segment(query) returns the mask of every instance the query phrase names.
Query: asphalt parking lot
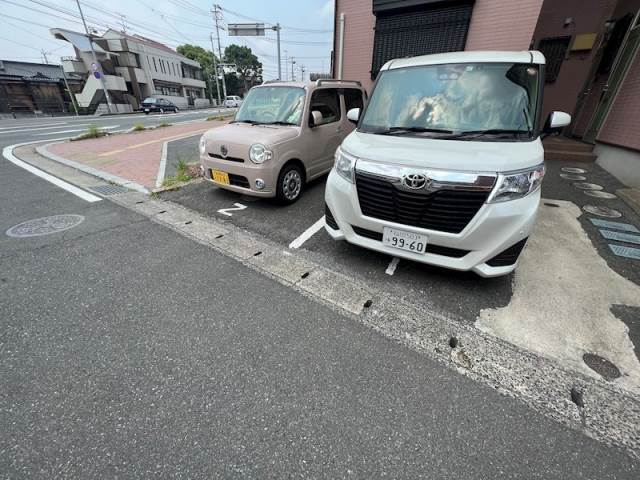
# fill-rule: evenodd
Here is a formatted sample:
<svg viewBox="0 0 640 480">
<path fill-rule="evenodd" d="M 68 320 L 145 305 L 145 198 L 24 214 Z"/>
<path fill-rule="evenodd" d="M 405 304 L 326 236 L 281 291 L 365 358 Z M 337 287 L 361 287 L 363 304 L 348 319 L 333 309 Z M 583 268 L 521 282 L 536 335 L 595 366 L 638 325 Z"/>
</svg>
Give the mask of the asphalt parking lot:
<svg viewBox="0 0 640 480">
<path fill-rule="evenodd" d="M 640 341 L 640 261 L 614 255 L 609 245 L 615 242 L 604 238 L 600 228 L 590 221 L 600 217 L 582 212 L 582 207 L 587 204 L 611 207 L 621 212 L 623 217 L 610 220 L 640 227 L 640 218 L 621 200 L 590 197 L 561 176 L 562 168 L 575 167 L 586 169 L 586 181 L 602 185 L 603 191 L 612 193 L 624 185 L 595 164 L 575 164 L 568 162 L 548 162 L 548 171 L 543 187 L 543 197 L 537 229 L 524 252 L 516 273 L 488 280 L 470 272 L 457 272 L 403 260 L 395 263 L 392 257 L 331 239 L 322 227 L 296 248 L 298 252 L 331 269 L 344 273 L 377 289 L 388 292 L 425 310 L 472 325 L 526 348 L 570 363 L 574 367 L 584 371 L 583 354 L 595 353 L 609 359 L 626 373 L 622 376 L 633 388 L 640 387 L 640 364 L 638 360 Z M 325 177 L 310 184 L 301 199 L 293 205 L 281 206 L 275 202 L 226 191 L 204 181 L 161 194 L 162 199 L 177 203 L 206 215 L 261 235 L 286 248 L 291 248 L 294 240 L 300 244 L 300 236 L 323 217 Z M 186 139 L 174 147 L 193 162 L 193 139 Z"/>
</svg>

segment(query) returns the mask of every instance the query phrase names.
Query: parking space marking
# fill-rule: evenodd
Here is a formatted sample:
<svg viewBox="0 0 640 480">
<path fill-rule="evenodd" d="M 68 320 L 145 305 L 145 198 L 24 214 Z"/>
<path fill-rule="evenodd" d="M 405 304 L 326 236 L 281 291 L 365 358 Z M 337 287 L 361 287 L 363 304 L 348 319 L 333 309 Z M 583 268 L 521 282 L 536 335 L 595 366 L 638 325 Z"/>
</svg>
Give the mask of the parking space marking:
<svg viewBox="0 0 640 480">
<path fill-rule="evenodd" d="M 607 244 L 611 250 L 615 255 L 620 256 L 627 258 L 636 260 L 640 260 L 640 249 L 631 247 L 621 246 L 622 245 Z"/>
<path fill-rule="evenodd" d="M 232 216 L 233 214 L 228 212 L 234 211 L 238 211 L 243 210 L 247 208 L 247 206 L 239 203 L 234 203 L 234 207 L 217 210 L 219 211 L 217 212 L 227 216 Z"/>
<path fill-rule="evenodd" d="M 627 233 L 618 232 L 607 230 L 600 230 L 600 232 L 604 238 L 617 241 L 636 244 L 640 245 L 640 236 Z"/>
<path fill-rule="evenodd" d="M 625 231 L 635 233 L 640 233 L 640 231 L 633 225 L 625 223 L 609 221 L 591 218 L 590 221 L 596 226 L 605 228 Z"/>
<path fill-rule="evenodd" d="M 385 275 L 386 274 L 391 276 L 394 275 L 396 269 L 399 263 L 400 259 L 397 257 L 393 257 L 391 261 L 385 271 Z"/>
<path fill-rule="evenodd" d="M 293 249 L 297 249 L 300 247 L 316 233 L 325 226 L 325 219 L 324 215 L 310 227 L 306 230 L 298 237 L 289 244 L 289 248 Z"/>
</svg>

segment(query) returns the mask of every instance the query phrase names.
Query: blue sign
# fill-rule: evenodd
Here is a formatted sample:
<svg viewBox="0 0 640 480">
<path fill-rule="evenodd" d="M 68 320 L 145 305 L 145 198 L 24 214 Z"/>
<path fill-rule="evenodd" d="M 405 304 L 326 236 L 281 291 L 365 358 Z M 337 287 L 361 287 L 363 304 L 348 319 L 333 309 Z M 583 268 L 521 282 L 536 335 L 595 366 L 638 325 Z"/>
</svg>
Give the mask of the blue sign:
<svg viewBox="0 0 640 480">
<path fill-rule="evenodd" d="M 95 78 L 100 79 L 101 75 L 101 72 L 99 71 L 95 71 L 94 74 Z"/>
</svg>

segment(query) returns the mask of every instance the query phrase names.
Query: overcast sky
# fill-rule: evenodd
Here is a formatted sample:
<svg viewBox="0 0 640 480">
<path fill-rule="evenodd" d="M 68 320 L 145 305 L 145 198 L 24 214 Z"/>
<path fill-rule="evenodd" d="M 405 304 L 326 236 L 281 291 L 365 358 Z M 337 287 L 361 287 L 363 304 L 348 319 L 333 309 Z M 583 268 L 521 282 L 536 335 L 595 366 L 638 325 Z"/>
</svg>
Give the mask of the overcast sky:
<svg viewBox="0 0 640 480">
<path fill-rule="evenodd" d="M 216 0 L 224 10 L 221 25 L 226 29 L 227 23 L 247 23 L 252 21 L 281 22 L 282 60 L 284 69 L 285 52 L 296 60 L 296 78 L 300 75 L 299 66 L 304 65 L 307 73 L 329 71 L 332 43 L 333 13 L 334 0 Z M 214 2 L 209 0 L 80 0 L 88 23 L 102 33 L 108 25 L 121 30 L 124 24 L 128 33 L 137 33 L 174 47 L 187 42 L 211 49 L 209 36 L 214 30 L 211 10 Z M 49 63 L 59 63 L 60 57 L 73 55 L 73 50 L 68 43 L 53 38 L 47 29 L 55 27 L 81 31 L 83 26 L 77 16 L 76 0 L 0 0 L 0 60 L 43 61 L 42 50 L 46 53 Z M 229 37 L 226 31 L 219 31 L 222 48 L 232 43 L 250 46 L 263 63 L 265 79 L 277 78 L 277 52 L 275 32 L 269 30 L 265 37 Z M 291 62 L 286 70 L 291 76 Z"/>
</svg>

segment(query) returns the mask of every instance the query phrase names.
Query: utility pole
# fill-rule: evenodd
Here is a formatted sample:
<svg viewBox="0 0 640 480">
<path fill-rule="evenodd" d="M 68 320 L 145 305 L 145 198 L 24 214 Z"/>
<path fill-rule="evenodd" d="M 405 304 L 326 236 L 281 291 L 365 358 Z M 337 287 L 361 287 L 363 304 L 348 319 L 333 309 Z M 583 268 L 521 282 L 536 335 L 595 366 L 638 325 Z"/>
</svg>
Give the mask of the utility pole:
<svg viewBox="0 0 640 480">
<path fill-rule="evenodd" d="M 305 66 L 303 65 L 300 67 L 301 71 L 301 81 L 304 81 Z"/>
<path fill-rule="evenodd" d="M 284 53 L 285 51 L 285 76 L 284 80 L 286 81 L 287 80 L 287 76 L 288 58 L 288 52 L 285 48 Z"/>
<path fill-rule="evenodd" d="M 94 48 L 93 49 L 92 35 L 89 31 L 82 10 L 79 0 L 76 1 L 78 8 L 86 33 L 88 37 L 94 65 L 97 70 L 93 74 L 98 73 L 100 82 L 107 102 L 108 113 L 113 113 L 111 98 L 106 87 L 104 79 L 104 75 L 100 68 Z"/>
<path fill-rule="evenodd" d="M 80 116 L 79 115 L 78 109 L 76 103 L 75 95 L 71 90 L 68 83 L 65 71 L 64 72 L 64 68 L 62 65 L 61 69 L 65 85 L 73 106 L 75 113 L 76 116 Z"/>
<path fill-rule="evenodd" d="M 211 39 L 212 53 L 214 70 L 216 85 L 216 90 L 217 94 L 218 106 L 221 106 L 220 89 L 218 74 L 218 70 L 216 58 L 215 53 L 213 38 L 213 33 L 211 33 L 210 38 Z"/>
<path fill-rule="evenodd" d="M 219 26 L 218 22 L 219 18 L 218 15 L 221 7 L 217 4 L 213 4 L 213 10 L 212 10 L 214 18 L 216 30 L 218 48 L 218 52 L 220 60 L 222 61 L 222 55 L 220 43 Z M 227 94 L 225 77 L 224 68 L 221 69 L 222 76 L 223 94 L 226 99 Z"/>
<path fill-rule="evenodd" d="M 296 64 L 296 60 L 295 62 L 294 57 L 291 57 L 291 81 L 295 81 L 295 77 L 294 66 Z"/>
<path fill-rule="evenodd" d="M 280 43 L 280 33 L 281 27 L 279 23 L 278 22 L 275 26 L 271 27 L 271 28 L 277 32 L 277 47 L 278 69 L 278 80 L 282 80 L 281 54 Z"/>
</svg>

